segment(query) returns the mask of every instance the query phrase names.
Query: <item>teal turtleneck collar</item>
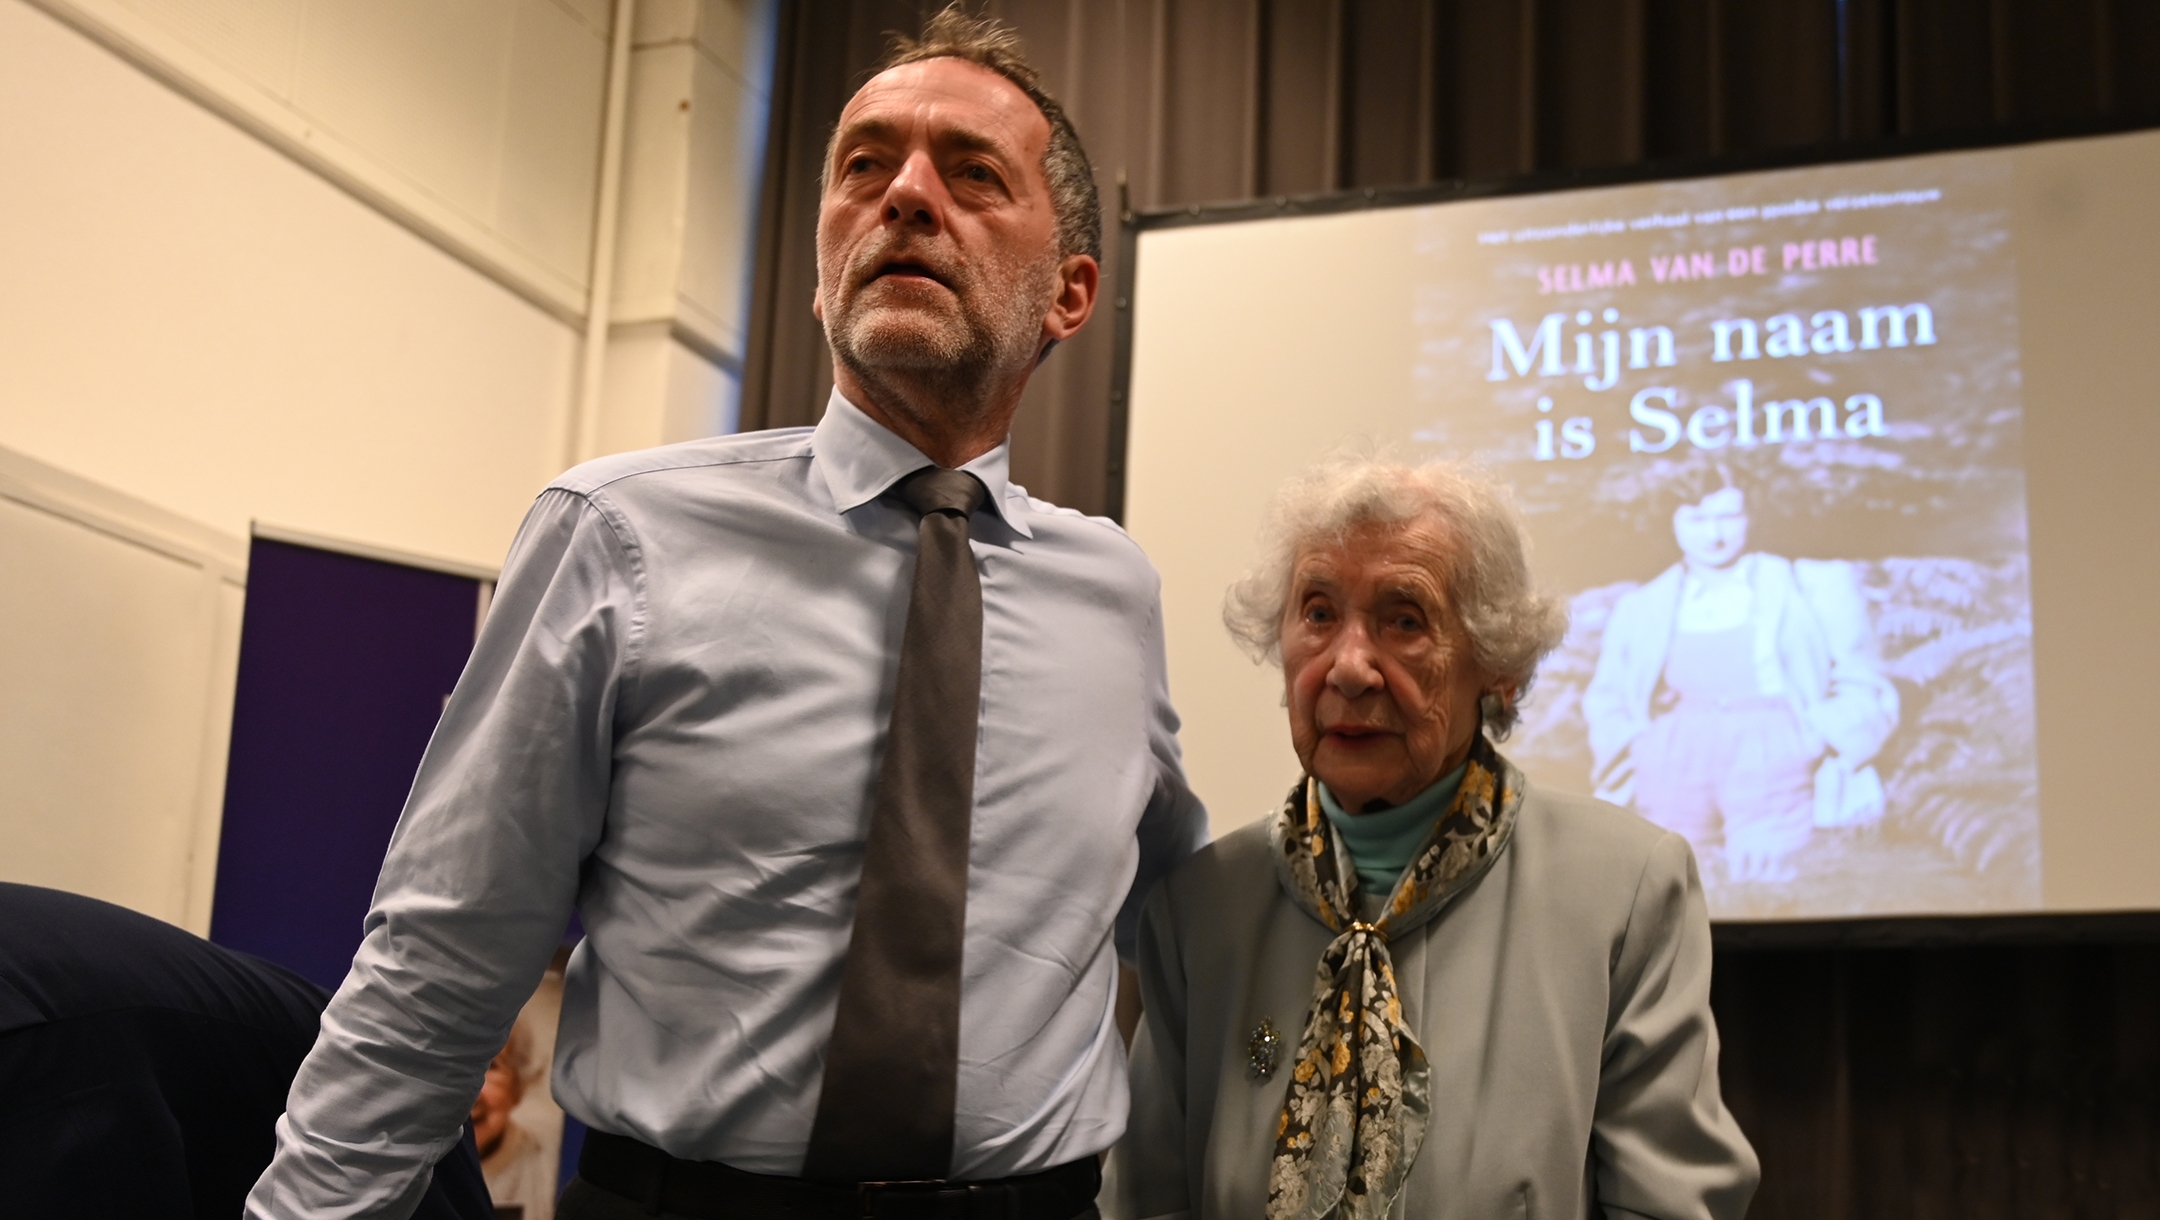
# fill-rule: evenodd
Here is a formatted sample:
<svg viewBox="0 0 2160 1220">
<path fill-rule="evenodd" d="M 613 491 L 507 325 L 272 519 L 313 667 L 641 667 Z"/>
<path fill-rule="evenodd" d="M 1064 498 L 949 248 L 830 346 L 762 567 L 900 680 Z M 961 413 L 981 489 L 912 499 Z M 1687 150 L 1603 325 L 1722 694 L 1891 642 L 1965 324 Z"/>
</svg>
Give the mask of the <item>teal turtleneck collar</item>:
<svg viewBox="0 0 2160 1220">
<path fill-rule="evenodd" d="M 1354 860 L 1361 892 L 1384 897 L 1391 893 L 1402 872 L 1412 863 L 1414 854 L 1433 824 L 1451 807 L 1466 770 L 1466 765 L 1455 769 L 1403 804 L 1371 813 L 1352 813 L 1342 808 L 1324 782 L 1317 785 L 1320 805 Z"/>
</svg>

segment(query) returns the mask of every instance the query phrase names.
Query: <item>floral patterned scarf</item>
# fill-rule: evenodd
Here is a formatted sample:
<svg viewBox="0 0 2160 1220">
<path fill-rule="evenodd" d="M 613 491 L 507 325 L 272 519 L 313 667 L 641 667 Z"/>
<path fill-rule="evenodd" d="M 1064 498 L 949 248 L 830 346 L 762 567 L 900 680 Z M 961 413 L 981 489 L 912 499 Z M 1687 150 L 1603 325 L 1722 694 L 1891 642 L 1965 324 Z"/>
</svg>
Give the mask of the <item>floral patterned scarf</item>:
<svg viewBox="0 0 2160 1220">
<path fill-rule="evenodd" d="M 1294 1062 L 1269 1173 L 1268 1220 L 1385 1220 L 1424 1138 L 1430 1108 L 1429 1069 L 1423 1049 L 1405 1022 L 1387 941 L 1432 919 L 1499 856 L 1511 838 L 1524 787 L 1524 777 L 1479 734 L 1475 737 L 1457 798 L 1436 823 L 1396 885 L 1377 923 L 1358 919 L 1353 862 L 1333 832 L 1318 799 L 1318 782 L 1309 776 L 1294 788 L 1270 831 L 1282 887 L 1299 907 L 1337 934 L 1319 960 L 1313 1000 Z"/>
</svg>

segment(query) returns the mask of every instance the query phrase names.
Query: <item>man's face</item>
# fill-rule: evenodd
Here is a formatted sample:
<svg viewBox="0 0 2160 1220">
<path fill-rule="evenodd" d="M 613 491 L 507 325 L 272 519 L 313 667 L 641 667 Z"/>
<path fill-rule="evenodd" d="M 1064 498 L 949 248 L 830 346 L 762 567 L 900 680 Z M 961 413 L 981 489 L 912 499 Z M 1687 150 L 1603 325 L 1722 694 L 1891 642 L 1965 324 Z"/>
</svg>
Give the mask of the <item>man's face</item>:
<svg viewBox="0 0 2160 1220">
<path fill-rule="evenodd" d="M 1676 511 L 1674 521 L 1675 537 L 1685 557 L 1697 567 L 1722 568 L 1732 563 L 1746 548 L 1748 524 L 1743 494 L 1736 488 L 1724 488 L 1706 497 L 1697 504 L 1683 506 Z"/>
<path fill-rule="evenodd" d="M 1056 244 L 1056 219 L 1041 165 L 1050 125 L 1028 97 L 1001 75 L 967 61 L 941 57 L 891 69 L 867 83 L 842 112 L 818 220 L 818 312 L 839 360 L 870 378 L 883 371 L 963 378 L 1030 366 L 1044 340 L 1044 318 L 1058 290 L 1060 259 Z"/>
<path fill-rule="evenodd" d="M 1442 582 L 1456 549 L 1436 519 L 1422 518 L 1411 522 L 1361 525 L 1334 543 L 1306 550 L 1296 560 L 1286 606 L 1281 645 L 1293 745 L 1302 763 L 1353 813 L 1374 799 L 1400 805 L 1460 763 L 1479 724 L 1478 702 L 1487 685 Z"/>
</svg>

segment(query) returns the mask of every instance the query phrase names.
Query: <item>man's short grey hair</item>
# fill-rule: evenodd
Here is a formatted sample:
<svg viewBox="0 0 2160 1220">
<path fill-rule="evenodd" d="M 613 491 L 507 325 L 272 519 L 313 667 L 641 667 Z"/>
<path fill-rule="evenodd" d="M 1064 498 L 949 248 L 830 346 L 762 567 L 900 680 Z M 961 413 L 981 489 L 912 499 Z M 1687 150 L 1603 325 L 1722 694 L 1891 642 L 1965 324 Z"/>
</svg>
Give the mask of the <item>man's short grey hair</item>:
<svg viewBox="0 0 2160 1220">
<path fill-rule="evenodd" d="M 1027 61 L 1019 34 L 991 17 L 972 17 L 957 0 L 929 19 L 919 39 L 895 32 L 888 35 L 888 53 L 872 69 L 876 74 L 907 64 L 938 58 L 959 58 L 1004 76 L 1031 100 L 1047 121 L 1051 132 L 1041 162 L 1052 205 L 1060 256 L 1084 254 L 1101 261 L 1102 225 L 1099 196 L 1091 164 L 1074 125 L 1060 104 L 1043 88 L 1039 72 Z M 828 180 L 840 129 L 836 127 L 828 139 L 820 180 L 821 191 Z"/>
<path fill-rule="evenodd" d="M 1435 574 L 1464 626 L 1476 661 L 1501 686 L 1514 688 L 1515 700 L 1487 694 L 1481 704 L 1485 727 L 1497 740 L 1512 728 L 1540 661 L 1560 643 L 1567 626 L 1566 608 L 1558 598 L 1537 592 L 1530 576 L 1525 535 L 1511 492 L 1503 482 L 1478 468 L 1447 462 L 1412 465 L 1369 452 L 1344 452 L 1292 478 L 1279 489 L 1263 530 L 1261 561 L 1226 592 L 1222 617 L 1231 635 L 1256 662 L 1281 663 L 1281 637 L 1294 565 L 1303 553 L 1341 539 L 1359 525 L 1435 518 L 1456 547 L 1452 570 Z"/>
</svg>

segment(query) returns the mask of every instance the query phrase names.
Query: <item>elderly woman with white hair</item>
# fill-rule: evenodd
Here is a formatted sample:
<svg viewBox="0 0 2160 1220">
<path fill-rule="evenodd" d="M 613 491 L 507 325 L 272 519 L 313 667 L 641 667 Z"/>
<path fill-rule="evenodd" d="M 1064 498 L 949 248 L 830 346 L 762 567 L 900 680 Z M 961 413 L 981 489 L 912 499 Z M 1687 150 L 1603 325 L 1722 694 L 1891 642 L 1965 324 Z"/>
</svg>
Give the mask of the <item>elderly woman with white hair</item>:
<svg viewBox="0 0 2160 1220">
<path fill-rule="evenodd" d="M 1535 789 L 1497 750 L 1540 661 L 1565 632 L 1565 609 L 1532 588 L 1519 521 L 1504 486 L 1472 470 L 1348 457 L 1294 478 L 1278 496 L 1261 565 L 1228 592 L 1224 620 L 1254 656 L 1281 663 L 1293 745 L 1305 771 L 1278 812 L 1217 841 L 1163 882 L 1146 906 L 1138 952 L 1145 1018 L 1134 1048 L 1132 1122 L 1113 1156 L 1103 1209 L 1112 1216 L 1292 1220 L 1464 1217 L 1742 1217 L 1759 1176 L 1753 1152 L 1719 1097 L 1707 911 L 1688 842 L 1608 803 Z"/>
</svg>

